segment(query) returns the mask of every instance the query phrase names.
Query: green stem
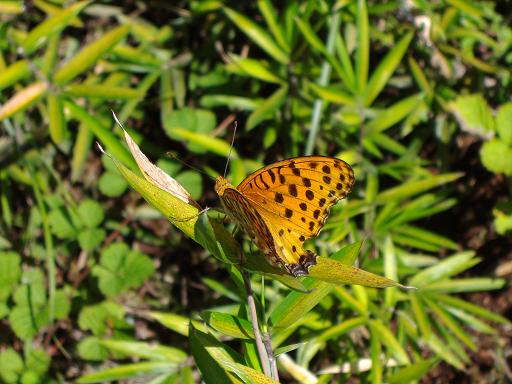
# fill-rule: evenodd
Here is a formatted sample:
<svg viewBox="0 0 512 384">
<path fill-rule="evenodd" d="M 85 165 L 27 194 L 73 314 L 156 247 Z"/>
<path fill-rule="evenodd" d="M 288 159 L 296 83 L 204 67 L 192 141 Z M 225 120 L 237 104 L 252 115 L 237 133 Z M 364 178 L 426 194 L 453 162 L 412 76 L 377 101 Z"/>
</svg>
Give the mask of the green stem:
<svg viewBox="0 0 512 384">
<path fill-rule="evenodd" d="M 324 104 L 324 100 L 319 98 L 314 102 L 311 123 L 311 124 L 305 151 L 305 155 L 311 155 L 313 152 L 317 135 L 318 135 L 322 109 Z M 340 26 L 340 18 L 338 13 L 335 13 L 332 17 L 329 33 L 327 40 L 327 50 L 331 55 L 334 51 L 336 38 L 336 34 Z M 317 83 L 321 86 L 327 86 L 330 80 L 331 66 L 326 58 L 325 58 L 321 69 L 321 73 Z"/>
<path fill-rule="evenodd" d="M 269 365 L 269 361 L 265 346 L 262 341 L 261 334 L 260 334 L 258 317 L 254 298 L 254 294 L 251 285 L 250 279 L 247 271 L 242 268 L 241 267 L 241 271 L 245 285 L 247 296 L 247 300 L 248 308 L 257 349 L 261 364 L 265 375 L 272 378 Z"/>
</svg>

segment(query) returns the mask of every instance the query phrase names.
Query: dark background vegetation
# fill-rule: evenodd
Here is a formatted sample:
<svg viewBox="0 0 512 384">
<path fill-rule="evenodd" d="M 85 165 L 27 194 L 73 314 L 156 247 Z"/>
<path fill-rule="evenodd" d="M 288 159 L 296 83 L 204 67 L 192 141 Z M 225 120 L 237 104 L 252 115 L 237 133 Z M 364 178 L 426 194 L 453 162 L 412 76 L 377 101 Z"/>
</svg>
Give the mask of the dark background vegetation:
<svg viewBox="0 0 512 384">
<path fill-rule="evenodd" d="M 247 381 L 247 372 L 262 371 L 252 337 L 247 337 L 246 298 L 237 269 L 213 256 L 199 239 L 185 235 L 133 190 L 113 162 L 94 145 L 98 141 L 112 157 L 140 175 L 112 111 L 151 160 L 182 184 L 202 206 L 219 206 L 211 178 L 223 173 L 235 123 L 239 124 L 228 175 L 235 185 L 249 173 L 273 161 L 306 154 L 337 156 L 354 166 L 357 184 L 347 201 L 334 208 L 321 235 L 308 246 L 324 256 L 336 254 L 344 245 L 364 240 L 357 264 L 366 270 L 421 289 L 417 291 L 341 286 L 305 279 L 321 295 L 294 292 L 276 280 L 251 273 L 263 330 L 271 335 L 282 382 L 504 382 L 512 380 L 512 288 L 512 219 L 511 190 L 512 160 L 511 1 L 344 1 L 278 2 L 164 1 L 86 2 L 34 0 L 0 2 L 0 382 L 11 383 L 120 381 L 153 383 Z M 235 236 L 249 255 L 248 241 L 239 233 Z"/>
</svg>

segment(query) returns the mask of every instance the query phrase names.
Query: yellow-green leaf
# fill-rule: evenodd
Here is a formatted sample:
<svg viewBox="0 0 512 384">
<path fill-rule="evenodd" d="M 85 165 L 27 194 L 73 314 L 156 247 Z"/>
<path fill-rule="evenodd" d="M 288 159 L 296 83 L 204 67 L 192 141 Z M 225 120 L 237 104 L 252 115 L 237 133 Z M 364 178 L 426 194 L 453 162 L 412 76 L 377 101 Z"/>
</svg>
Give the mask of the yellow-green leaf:
<svg viewBox="0 0 512 384">
<path fill-rule="evenodd" d="M 26 109 L 30 106 L 47 92 L 48 88 L 48 83 L 42 81 L 34 83 L 19 91 L 4 104 L 0 108 L 0 121 L 9 117 L 16 113 Z"/>
<path fill-rule="evenodd" d="M 25 51 L 25 54 L 30 54 L 42 44 L 48 38 L 61 31 L 77 16 L 80 11 L 88 5 L 91 1 L 81 1 L 75 3 L 64 9 L 54 14 L 30 31 L 23 42 L 22 46 Z"/>
<path fill-rule="evenodd" d="M 90 67 L 94 65 L 100 58 L 108 52 L 129 33 L 129 26 L 123 25 L 125 26 L 120 26 L 108 32 L 94 42 L 86 46 L 69 61 L 60 68 L 56 73 L 54 77 L 54 80 L 57 85 L 64 85 L 76 77 L 84 72 Z"/>
</svg>

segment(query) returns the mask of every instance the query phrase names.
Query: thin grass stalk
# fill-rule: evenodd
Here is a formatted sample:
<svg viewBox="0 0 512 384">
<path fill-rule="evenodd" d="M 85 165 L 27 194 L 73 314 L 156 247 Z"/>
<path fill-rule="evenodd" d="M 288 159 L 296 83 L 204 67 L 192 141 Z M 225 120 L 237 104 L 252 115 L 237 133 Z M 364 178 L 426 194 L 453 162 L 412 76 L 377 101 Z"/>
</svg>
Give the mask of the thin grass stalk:
<svg viewBox="0 0 512 384">
<path fill-rule="evenodd" d="M 263 343 L 259 327 L 259 322 L 254 298 L 254 294 L 251 285 L 250 279 L 247 270 L 241 269 L 247 295 L 247 301 L 251 323 L 253 331 L 255 337 L 255 341 L 258 353 L 264 373 L 267 377 L 272 377 L 269 364 L 269 357 L 266 350 L 265 346 Z"/>
<path fill-rule="evenodd" d="M 321 113 L 324 105 L 324 99 L 318 98 L 314 103 L 309 134 L 308 139 L 306 144 L 305 155 L 310 155 L 313 153 L 316 139 L 318 135 L 321 117 Z M 332 17 L 330 25 L 330 28 L 327 40 L 327 50 L 331 55 L 334 51 L 336 38 L 336 34 L 340 26 L 340 18 L 338 13 L 335 13 Z M 327 59 L 324 59 L 321 70 L 321 74 L 317 83 L 321 86 L 327 86 L 329 82 L 332 67 L 331 66 Z"/>
</svg>

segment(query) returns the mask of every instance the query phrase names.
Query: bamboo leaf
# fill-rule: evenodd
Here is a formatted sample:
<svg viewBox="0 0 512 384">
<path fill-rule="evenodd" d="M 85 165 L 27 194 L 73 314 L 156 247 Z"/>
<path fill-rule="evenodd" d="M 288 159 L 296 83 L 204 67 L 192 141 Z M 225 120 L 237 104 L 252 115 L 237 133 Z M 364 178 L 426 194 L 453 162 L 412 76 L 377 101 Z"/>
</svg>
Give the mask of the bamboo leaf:
<svg viewBox="0 0 512 384">
<path fill-rule="evenodd" d="M 20 80 L 26 78 L 31 73 L 30 68 L 28 61 L 24 60 L 20 60 L 3 69 L 0 73 L 0 90 L 4 89 L 16 83 Z"/>
<path fill-rule="evenodd" d="M 380 93 L 387 83 L 392 74 L 393 74 L 400 63 L 413 37 L 413 33 L 409 32 L 397 42 L 388 54 L 381 61 L 371 76 L 365 91 L 365 105 L 369 107 L 372 103 Z"/>
<path fill-rule="evenodd" d="M 48 84 L 45 82 L 36 82 L 19 91 L 12 97 L 0 107 L 0 121 L 5 119 L 13 115 L 18 112 L 25 110 L 42 97 L 47 92 L 48 88 Z"/>
<path fill-rule="evenodd" d="M 49 94 L 47 99 L 48 99 L 49 130 L 52 141 L 56 144 L 62 143 L 66 135 L 67 131 L 67 126 L 66 121 L 64 116 L 63 103 L 60 97 L 53 94 Z"/>
<path fill-rule="evenodd" d="M 237 55 L 231 54 L 230 53 L 229 57 L 233 62 L 227 65 L 227 70 L 233 72 L 238 71 L 242 75 L 247 75 L 263 81 L 278 84 L 283 84 L 285 80 L 281 79 L 264 61 L 248 58 L 243 58 Z"/>
<path fill-rule="evenodd" d="M 289 58 L 286 52 L 276 44 L 270 35 L 265 30 L 245 16 L 231 9 L 226 7 L 224 11 L 234 24 L 252 40 L 256 44 L 276 60 L 283 64 L 288 64 Z"/>
<path fill-rule="evenodd" d="M 424 94 L 416 94 L 403 99 L 395 103 L 389 107 L 379 112 L 367 125 L 367 135 L 370 136 L 373 134 L 381 132 L 391 127 L 396 124 L 414 111 L 417 106 L 421 103 L 424 98 Z"/>
<path fill-rule="evenodd" d="M 42 43 L 52 36 L 61 32 L 91 1 L 79 1 L 56 13 L 51 16 L 29 32 L 22 44 L 25 54 L 29 54 L 36 50 Z"/>
<path fill-rule="evenodd" d="M 82 97 L 104 99 L 130 99 L 140 97 L 141 95 L 140 91 L 131 88 L 108 85 L 88 84 L 80 84 L 76 83 L 74 84 L 70 84 L 64 88 L 62 94 L 69 97 Z"/>
<path fill-rule="evenodd" d="M 289 45 L 284 36 L 284 31 L 279 23 L 277 14 L 276 10 L 270 0 L 258 0 L 257 3 L 260 10 L 272 34 L 280 46 L 288 53 L 290 49 Z"/>
<path fill-rule="evenodd" d="M 406 182 L 399 186 L 388 189 L 378 194 L 375 200 L 376 203 L 381 204 L 388 203 L 392 200 L 402 200 L 428 190 L 451 182 L 461 177 L 462 173 L 448 173 L 450 174 L 436 175 L 420 180 L 415 180 Z"/>
<path fill-rule="evenodd" d="M 457 274 L 473 266 L 481 260 L 474 257 L 476 255 L 471 251 L 466 252 L 462 252 L 449 257 L 430 267 L 421 271 L 410 280 L 410 283 L 416 286 L 421 287 L 425 286 L 437 281 L 442 280 Z"/>
<path fill-rule="evenodd" d="M 151 376 L 159 374 L 176 372 L 178 370 L 178 366 L 169 364 L 169 362 L 162 362 L 144 362 L 122 365 L 82 376 L 75 382 L 83 384 L 90 383 L 102 383 L 110 381 L 114 381 L 133 378 L 135 376 Z"/>
<path fill-rule="evenodd" d="M 294 323 L 299 320 L 307 313 L 323 298 L 333 290 L 336 285 L 324 282 L 311 278 L 306 278 L 303 282 L 305 287 L 310 291 L 306 294 L 297 292 L 292 292 L 274 308 L 270 316 L 270 321 L 275 328 L 285 328 L 290 326 Z M 333 255 L 331 258 L 347 265 L 353 264 L 361 246 L 360 242 L 346 246 Z"/>
<path fill-rule="evenodd" d="M 281 107 L 285 100 L 288 93 L 288 86 L 283 86 L 276 91 L 265 101 L 255 110 L 250 114 L 247 120 L 246 127 L 247 130 L 250 131 L 262 122 L 268 119 L 273 118 L 277 110 Z"/>
<path fill-rule="evenodd" d="M 92 66 L 103 56 L 107 53 L 120 41 L 129 33 L 129 27 L 125 25 L 117 27 L 103 35 L 102 37 L 85 47 L 73 57 L 70 61 L 66 63 L 55 73 L 54 80 L 57 85 L 64 85 L 85 71 Z"/>
</svg>

